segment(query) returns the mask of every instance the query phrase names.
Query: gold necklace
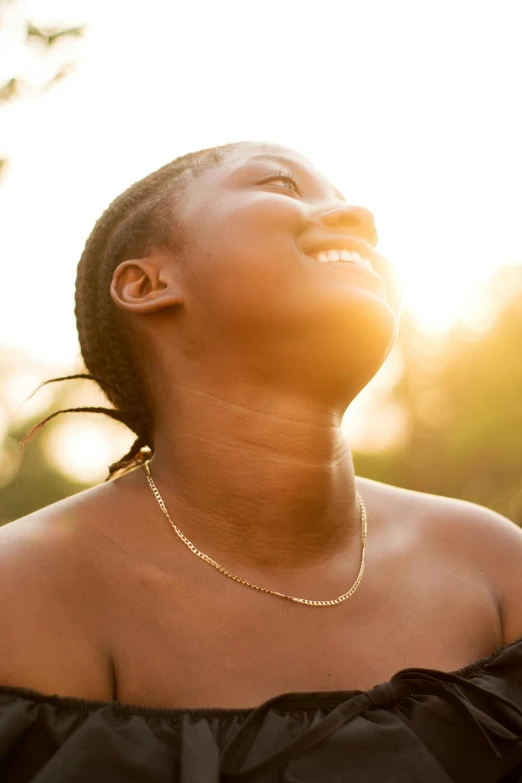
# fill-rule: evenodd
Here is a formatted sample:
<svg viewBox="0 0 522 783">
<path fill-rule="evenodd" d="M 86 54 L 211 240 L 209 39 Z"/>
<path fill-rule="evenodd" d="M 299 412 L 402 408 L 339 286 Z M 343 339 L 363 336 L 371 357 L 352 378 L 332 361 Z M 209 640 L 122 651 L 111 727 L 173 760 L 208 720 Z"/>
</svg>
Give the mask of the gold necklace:
<svg viewBox="0 0 522 783">
<path fill-rule="evenodd" d="M 236 581 L 257 590 L 265 592 L 296 602 L 313 606 L 327 606 L 339 604 L 354 594 L 362 579 L 364 568 L 365 548 L 367 528 L 367 514 L 365 506 L 358 492 L 356 494 L 361 513 L 362 542 L 361 553 L 361 561 L 358 575 L 350 590 L 333 600 L 325 601 L 316 601 L 290 596 L 252 584 L 245 580 L 232 574 L 221 566 L 208 556 L 197 549 L 181 532 L 170 517 L 164 502 L 152 478 L 149 467 L 150 460 L 143 462 L 146 472 L 147 480 L 161 509 L 178 535 L 193 553 L 216 568 L 227 576 Z"/>
</svg>

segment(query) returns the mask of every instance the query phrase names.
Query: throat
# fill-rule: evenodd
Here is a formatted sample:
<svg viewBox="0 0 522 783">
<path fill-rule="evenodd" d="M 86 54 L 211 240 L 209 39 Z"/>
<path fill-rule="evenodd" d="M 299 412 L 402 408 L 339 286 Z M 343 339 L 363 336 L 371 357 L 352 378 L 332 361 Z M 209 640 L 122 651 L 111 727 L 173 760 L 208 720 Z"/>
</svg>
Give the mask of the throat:
<svg viewBox="0 0 522 783">
<path fill-rule="evenodd" d="M 245 569 L 253 575 L 269 575 L 285 579 L 290 575 L 312 574 L 329 566 L 335 567 L 337 559 L 345 563 L 347 554 L 360 549 L 363 532 L 363 508 L 358 501 L 353 481 L 333 482 L 325 476 L 307 476 L 305 480 L 291 482 L 289 477 L 276 488 L 272 485 L 269 491 L 264 483 L 251 484 L 245 492 L 239 492 L 237 486 L 224 491 L 223 485 L 216 485 L 214 492 L 208 483 L 203 494 L 194 495 L 177 480 L 168 484 L 160 475 L 157 490 L 167 510 L 169 519 L 198 550 L 229 570 L 235 567 Z M 154 465 L 151 465 L 152 489 L 154 485 Z"/>
<path fill-rule="evenodd" d="M 350 552 L 359 552 L 361 537 L 361 510 L 357 501 L 353 465 L 349 449 L 335 415 L 313 416 L 309 409 L 262 412 L 210 399 L 207 406 L 199 409 L 200 417 L 195 417 L 193 409 L 187 409 L 187 415 L 176 419 L 174 434 L 166 426 L 159 435 L 154 456 L 150 464 L 151 473 L 172 520 L 195 547 L 230 571 L 240 568 L 267 575 L 321 569 Z"/>
</svg>

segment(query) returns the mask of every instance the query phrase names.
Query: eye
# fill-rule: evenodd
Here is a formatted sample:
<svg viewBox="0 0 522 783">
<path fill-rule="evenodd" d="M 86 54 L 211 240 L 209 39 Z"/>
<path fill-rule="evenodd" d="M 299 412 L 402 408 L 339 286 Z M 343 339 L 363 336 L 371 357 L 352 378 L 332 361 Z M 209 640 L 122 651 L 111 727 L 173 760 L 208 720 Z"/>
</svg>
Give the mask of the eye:
<svg viewBox="0 0 522 783">
<path fill-rule="evenodd" d="M 285 183 L 290 187 L 284 188 L 293 192 L 297 195 L 301 196 L 299 179 L 291 172 L 274 172 L 262 178 L 258 184 L 261 184 L 274 181 L 280 181 Z"/>
</svg>

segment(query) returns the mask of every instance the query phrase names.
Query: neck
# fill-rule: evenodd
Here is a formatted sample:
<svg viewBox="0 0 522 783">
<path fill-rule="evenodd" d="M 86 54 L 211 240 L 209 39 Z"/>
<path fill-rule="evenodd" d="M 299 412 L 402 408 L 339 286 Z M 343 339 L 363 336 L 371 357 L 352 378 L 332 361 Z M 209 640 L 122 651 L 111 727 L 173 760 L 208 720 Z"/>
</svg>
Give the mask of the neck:
<svg viewBox="0 0 522 783">
<path fill-rule="evenodd" d="M 214 395 L 191 391 L 189 396 L 176 400 L 174 417 L 168 410 L 161 413 L 161 431 L 157 433 L 155 455 L 150 466 L 152 476 L 165 502 L 171 518 L 185 536 L 200 550 L 232 572 L 238 567 L 245 578 L 260 573 L 288 577 L 321 572 L 326 567 L 340 566 L 346 583 L 346 556 L 350 555 L 355 565 L 360 553 L 361 531 L 360 511 L 356 498 L 352 459 L 340 427 L 340 415 L 316 410 L 308 404 L 269 399 L 243 393 L 241 399 Z"/>
</svg>

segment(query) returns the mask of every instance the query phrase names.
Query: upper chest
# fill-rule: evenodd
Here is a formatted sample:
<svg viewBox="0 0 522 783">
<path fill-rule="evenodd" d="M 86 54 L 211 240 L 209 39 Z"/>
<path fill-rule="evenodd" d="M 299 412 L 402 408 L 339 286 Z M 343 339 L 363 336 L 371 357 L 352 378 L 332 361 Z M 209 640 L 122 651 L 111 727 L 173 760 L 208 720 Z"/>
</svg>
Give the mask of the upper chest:
<svg viewBox="0 0 522 783">
<path fill-rule="evenodd" d="M 118 701 L 170 707 L 251 707 L 283 692 L 366 689 L 386 680 L 402 668 L 419 667 L 455 670 L 485 655 L 502 643 L 496 605 L 480 573 L 463 560 L 459 569 L 453 559 L 422 544 L 418 536 L 395 536 L 367 549 L 365 573 L 356 594 L 332 607 L 312 607 L 292 602 L 240 585 L 188 551 L 180 541 L 170 575 L 145 563 L 114 583 L 104 614 L 116 672 Z M 336 597 L 350 588 L 356 574 L 347 572 L 346 580 L 334 594 L 310 595 L 304 585 L 300 597 L 324 599 Z M 280 589 L 277 585 L 260 584 L 270 589 Z"/>
</svg>

